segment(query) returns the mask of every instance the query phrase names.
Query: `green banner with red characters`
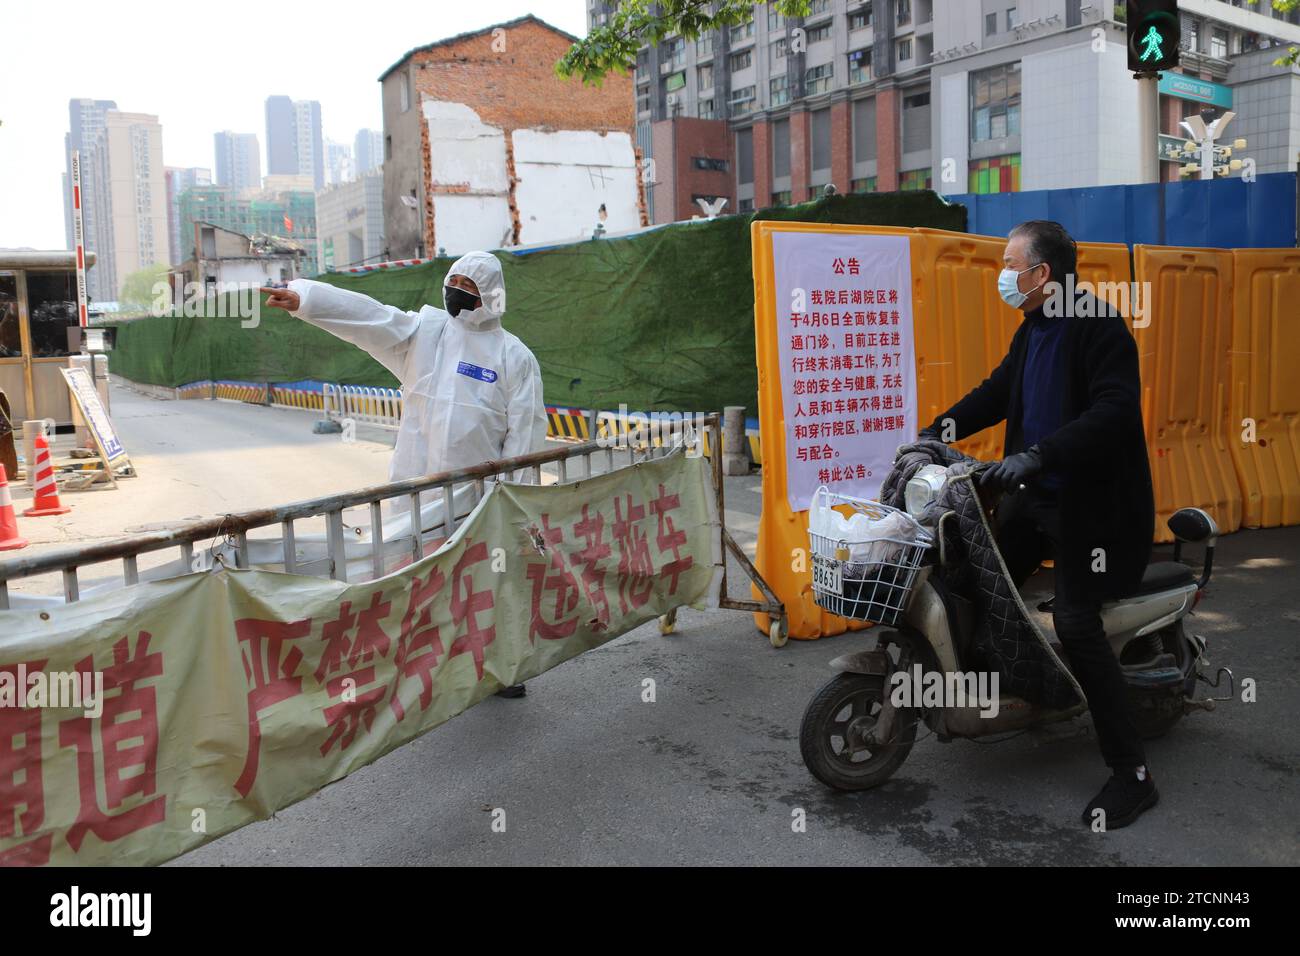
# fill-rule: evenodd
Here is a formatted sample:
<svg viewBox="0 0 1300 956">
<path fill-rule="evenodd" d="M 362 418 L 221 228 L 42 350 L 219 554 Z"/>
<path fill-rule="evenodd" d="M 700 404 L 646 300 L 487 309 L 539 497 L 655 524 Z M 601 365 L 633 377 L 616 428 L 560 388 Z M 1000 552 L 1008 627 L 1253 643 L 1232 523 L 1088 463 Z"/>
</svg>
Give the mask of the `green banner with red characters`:
<svg viewBox="0 0 1300 956">
<path fill-rule="evenodd" d="M 678 454 L 589 479 L 556 486 L 496 485 L 438 552 L 385 578 L 357 585 L 268 571 L 224 569 L 127 587 L 66 606 L 38 611 L 0 611 L 0 864 L 157 864 L 296 802 L 442 723 L 506 685 L 526 680 L 680 605 L 716 606 L 723 556 L 708 462 Z"/>
</svg>

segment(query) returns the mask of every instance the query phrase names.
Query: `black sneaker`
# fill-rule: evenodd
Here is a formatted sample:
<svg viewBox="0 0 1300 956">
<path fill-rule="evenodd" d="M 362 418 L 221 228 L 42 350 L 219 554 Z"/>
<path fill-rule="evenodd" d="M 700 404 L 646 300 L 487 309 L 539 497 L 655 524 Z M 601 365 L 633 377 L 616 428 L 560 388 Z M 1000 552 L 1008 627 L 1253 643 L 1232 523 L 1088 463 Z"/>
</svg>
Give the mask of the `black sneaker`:
<svg viewBox="0 0 1300 956">
<path fill-rule="evenodd" d="M 1088 805 L 1082 815 L 1083 822 L 1091 828 L 1094 821 L 1094 812 L 1098 809 L 1104 811 L 1103 824 L 1106 831 L 1120 829 L 1132 823 L 1144 812 L 1157 804 L 1159 795 L 1150 772 L 1144 770 L 1140 778 L 1134 769 L 1123 772 L 1115 772 L 1097 795 Z"/>
<path fill-rule="evenodd" d="M 496 692 L 496 696 L 512 699 L 526 697 L 526 686 L 522 683 L 508 686 Z"/>
</svg>

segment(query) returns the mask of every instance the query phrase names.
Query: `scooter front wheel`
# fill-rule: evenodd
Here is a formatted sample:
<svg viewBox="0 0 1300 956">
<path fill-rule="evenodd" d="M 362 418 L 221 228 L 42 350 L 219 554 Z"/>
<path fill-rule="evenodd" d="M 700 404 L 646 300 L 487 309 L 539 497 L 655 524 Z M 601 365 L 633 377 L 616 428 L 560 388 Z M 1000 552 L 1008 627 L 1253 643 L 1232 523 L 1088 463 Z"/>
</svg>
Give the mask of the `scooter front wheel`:
<svg viewBox="0 0 1300 956">
<path fill-rule="evenodd" d="M 885 677 L 842 672 L 821 688 L 814 696 L 805 710 L 800 731 L 801 754 L 810 772 L 824 784 L 839 790 L 866 790 L 883 784 L 902 764 L 910 752 L 915 739 L 918 714 L 914 709 L 886 709 Z"/>
</svg>

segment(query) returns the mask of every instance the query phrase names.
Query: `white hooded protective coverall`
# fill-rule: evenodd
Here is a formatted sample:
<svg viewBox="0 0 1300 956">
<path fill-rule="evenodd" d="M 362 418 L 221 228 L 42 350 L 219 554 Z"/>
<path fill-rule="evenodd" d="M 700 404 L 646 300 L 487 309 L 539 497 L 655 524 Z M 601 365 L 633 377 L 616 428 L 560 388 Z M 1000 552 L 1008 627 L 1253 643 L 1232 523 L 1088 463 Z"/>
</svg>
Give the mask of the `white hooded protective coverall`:
<svg viewBox="0 0 1300 956">
<path fill-rule="evenodd" d="M 365 295 L 306 279 L 293 280 L 288 287 L 300 296 L 300 308 L 292 314 L 366 350 L 400 380 L 403 394 L 403 411 L 389 473 L 391 482 L 532 453 L 544 447 L 547 426 L 539 364 L 531 352 L 517 337 L 500 327 L 506 304 L 500 263 L 488 252 L 470 252 L 453 263 L 447 275 L 464 275 L 476 284 L 482 304 L 475 310 L 462 310 L 454 317 L 442 308 L 426 305 L 417 313 L 384 305 Z"/>
</svg>

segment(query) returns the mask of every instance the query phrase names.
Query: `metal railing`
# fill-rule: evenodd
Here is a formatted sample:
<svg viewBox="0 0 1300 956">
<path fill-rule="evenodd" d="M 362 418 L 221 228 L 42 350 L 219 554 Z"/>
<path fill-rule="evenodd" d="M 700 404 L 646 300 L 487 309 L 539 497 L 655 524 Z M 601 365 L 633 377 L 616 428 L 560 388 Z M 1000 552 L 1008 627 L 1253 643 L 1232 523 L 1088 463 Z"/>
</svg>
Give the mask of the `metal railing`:
<svg viewBox="0 0 1300 956">
<path fill-rule="evenodd" d="M 553 465 L 559 483 L 594 476 L 593 459 L 603 459 L 606 473 L 615 470 L 616 455 L 629 465 L 662 457 L 682 446 L 691 451 L 706 439 L 687 422 L 676 422 L 667 430 L 647 436 L 621 436 L 617 446 L 604 438 L 475 466 L 298 502 L 187 523 L 179 527 L 98 543 L 70 546 L 35 555 L 0 560 L 0 610 L 10 609 L 9 581 L 45 574 L 61 574 L 64 603 L 79 601 L 83 568 L 119 561 L 121 581 L 127 586 L 140 582 L 139 556 L 176 548 L 183 569 L 197 570 L 195 545 L 214 539 L 228 540 L 236 568 L 251 568 L 252 546 L 274 544 L 281 554 L 275 565 L 290 573 L 309 574 L 313 563 L 334 580 L 349 581 L 348 548 L 368 550 L 370 575 L 374 579 L 392 571 L 388 565 L 395 545 L 409 552 L 412 564 L 426 556 L 426 545 L 448 538 L 484 495 L 486 481 L 523 472 L 541 485 L 543 465 Z M 768 612 L 779 619 L 784 614 L 782 605 L 725 528 L 722 456 L 714 453 L 711 462 L 718 518 L 724 549 L 730 550 L 767 599 L 762 602 L 727 597 L 726 562 L 723 560 L 720 607 Z M 441 503 L 441 520 L 428 527 L 426 520 L 404 522 L 408 530 L 386 541 L 381 505 L 386 500 L 405 501 L 408 516 L 426 516 L 422 495 Z M 324 561 L 300 562 L 295 522 L 314 518 L 325 518 Z M 368 540 L 345 529 L 344 511 L 364 506 L 369 512 Z M 710 448 L 720 448 L 720 415 L 714 413 L 703 418 Z M 248 539 L 250 530 L 279 527 L 281 536 L 276 543 Z M 676 612 L 665 616 L 671 624 Z"/>
<path fill-rule="evenodd" d="M 331 383 L 322 383 L 324 414 L 332 420 L 352 419 L 356 421 L 391 428 L 399 427 L 402 408 L 402 392 L 398 389 L 378 387 L 343 385 Z"/>
</svg>

